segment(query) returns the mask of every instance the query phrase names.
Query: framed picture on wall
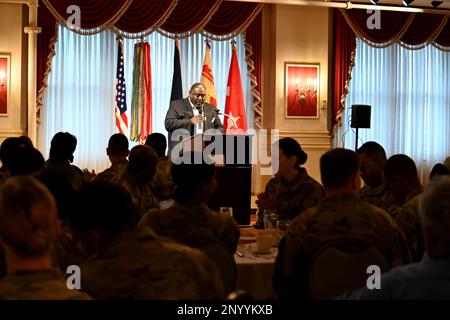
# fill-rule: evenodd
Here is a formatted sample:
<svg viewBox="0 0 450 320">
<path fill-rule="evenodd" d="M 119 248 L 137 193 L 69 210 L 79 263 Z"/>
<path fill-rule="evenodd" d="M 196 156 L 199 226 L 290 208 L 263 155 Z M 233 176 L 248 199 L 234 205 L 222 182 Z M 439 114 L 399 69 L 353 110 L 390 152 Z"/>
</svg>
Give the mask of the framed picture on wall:
<svg viewBox="0 0 450 320">
<path fill-rule="evenodd" d="M 0 53 L 0 116 L 8 116 L 8 110 L 9 94 L 11 89 L 10 86 L 10 54 L 4 53 Z"/>
<path fill-rule="evenodd" d="M 306 118 L 317 119 L 319 116 L 318 108 L 319 104 L 320 63 L 301 63 L 285 62 L 285 76 L 286 118 Z"/>
</svg>

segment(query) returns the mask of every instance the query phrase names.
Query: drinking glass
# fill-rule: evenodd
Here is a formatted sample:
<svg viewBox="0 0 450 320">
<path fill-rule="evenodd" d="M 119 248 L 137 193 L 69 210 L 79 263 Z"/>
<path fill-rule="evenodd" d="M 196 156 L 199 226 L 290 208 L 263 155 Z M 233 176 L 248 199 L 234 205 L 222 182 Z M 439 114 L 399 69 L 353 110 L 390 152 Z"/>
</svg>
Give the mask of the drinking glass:
<svg viewBox="0 0 450 320">
<path fill-rule="evenodd" d="M 220 207 L 220 213 L 227 214 L 231 216 L 232 218 L 233 216 L 233 208 L 231 207 Z"/>
<path fill-rule="evenodd" d="M 276 230 L 277 226 L 278 219 L 278 215 L 275 209 L 268 209 L 264 210 L 264 225 L 265 229 L 267 229 Z"/>
</svg>

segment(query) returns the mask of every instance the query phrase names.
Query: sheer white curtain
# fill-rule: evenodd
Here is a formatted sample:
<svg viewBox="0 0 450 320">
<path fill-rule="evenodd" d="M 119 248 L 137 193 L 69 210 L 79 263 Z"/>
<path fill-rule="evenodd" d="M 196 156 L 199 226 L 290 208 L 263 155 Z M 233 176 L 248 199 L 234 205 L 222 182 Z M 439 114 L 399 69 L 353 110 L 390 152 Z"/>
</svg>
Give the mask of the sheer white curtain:
<svg viewBox="0 0 450 320">
<path fill-rule="evenodd" d="M 74 163 L 80 167 L 94 169 L 98 171 L 107 168 L 110 164 L 105 151 L 109 137 L 116 132 L 114 118 L 117 45 L 116 35 L 110 30 L 91 36 L 78 35 L 61 26 L 58 29 L 58 41 L 56 45 L 56 51 L 48 81 L 48 88 L 41 114 L 41 123 L 38 130 L 38 147 L 47 159 L 51 139 L 58 131 L 67 131 L 75 135 L 78 140 Z M 170 101 L 173 67 L 174 41 L 155 32 L 145 38 L 151 46 L 151 53 L 153 108 L 153 131 L 167 134 L 164 125 L 164 120 Z M 180 41 L 183 92 L 186 97 L 191 85 L 200 80 L 205 50 L 204 37 L 198 34 Z M 222 111 L 225 105 L 228 71 L 231 58 L 231 41 L 211 41 L 211 61 L 214 75 L 217 98 Z M 249 124 L 250 128 L 254 117 L 251 111 L 252 100 L 245 59 L 244 40 L 242 35 L 235 37 Z M 131 106 L 134 45 L 138 40 L 124 39 L 125 76 L 126 80 L 128 115 Z"/>
<path fill-rule="evenodd" d="M 384 146 L 388 157 L 394 154 L 401 153 L 408 155 L 416 162 L 421 180 L 426 181 L 432 166 L 438 162 L 442 162 L 450 153 L 450 52 L 443 52 L 430 45 L 420 50 L 409 50 L 397 44 L 383 49 L 374 48 L 357 39 L 356 59 L 346 103 L 346 110 L 343 121 L 339 144 L 351 149 L 355 148 L 355 135 L 349 124 L 351 116 L 351 104 L 371 104 L 371 129 L 360 129 L 358 146 L 367 141 L 376 141 Z"/>
</svg>

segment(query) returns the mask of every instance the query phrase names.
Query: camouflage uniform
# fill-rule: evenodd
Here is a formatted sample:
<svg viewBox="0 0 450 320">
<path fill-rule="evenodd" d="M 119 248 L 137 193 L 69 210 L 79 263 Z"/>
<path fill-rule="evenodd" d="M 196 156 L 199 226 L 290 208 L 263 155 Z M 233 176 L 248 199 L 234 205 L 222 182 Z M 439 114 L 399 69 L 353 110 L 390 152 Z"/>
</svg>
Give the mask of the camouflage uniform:
<svg viewBox="0 0 450 320">
<path fill-rule="evenodd" d="M 419 205 L 420 195 L 415 192 L 406 198 L 404 205 L 401 208 L 398 213 L 395 217 L 397 224 L 404 234 L 408 245 L 411 251 L 412 258 L 413 262 L 417 262 L 421 260 L 424 252 L 424 244 L 422 228 L 419 213 Z"/>
<path fill-rule="evenodd" d="M 296 218 L 290 225 L 285 238 L 280 242 L 279 251 L 276 261 L 274 280 L 274 289 L 279 296 L 286 298 L 303 296 L 306 285 L 306 277 L 308 264 L 321 247 L 327 242 L 342 237 L 356 237 L 364 239 L 372 243 L 383 252 L 391 266 L 397 266 L 409 262 L 409 252 L 403 237 L 391 216 L 383 210 L 364 202 L 352 195 L 344 195 L 327 199 L 320 205 L 309 209 Z"/>
<path fill-rule="evenodd" d="M 20 271 L 7 275 L 0 283 L 0 300 L 90 300 L 91 298 L 86 294 L 75 289 L 71 290 L 67 288 L 66 280 L 59 271 L 51 269 L 41 269 L 43 270 L 27 271 Z"/>
<path fill-rule="evenodd" d="M 83 176 L 83 172 L 79 168 L 75 166 L 70 164 L 71 163 L 67 160 L 56 161 L 48 159 L 45 164 L 45 170 L 53 170 L 60 173 L 68 179 L 71 184 L 74 191 L 78 191 L 84 186 L 85 182 Z"/>
<path fill-rule="evenodd" d="M 394 217 L 400 208 L 393 197 L 385 183 L 383 183 L 378 186 L 373 188 L 368 185 L 364 186 L 360 191 L 360 196 L 361 200 L 365 201 L 373 205 L 383 209 L 389 213 Z"/>
<path fill-rule="evenodd" d="M 307 209 L 317 205 L 324 199 L 324 188 L 319 183 L 309 176 L 304 168 L 300 168 L 298 178 L 292 182 L 286 184 L 281 177 L 276 176 L 269 181 L 265 190 L 265 196 L 267 197 L 276 199 L 276 209 L 280 220 L 291 220 Z M 258 224 L 262 224 L 263 209 L 258 213 L 259 219 Z"/>
<path fill-rule="evenodd" d="M 171 160 L 167 157 L 159 157 L 156 167 L 156 171 L 154 176 L 151 182 L 151 188 L 155 196 L 161 201 L 166 200 L 172 198 L 174 188 L 174 184 L 173 179 L 171 173 L 172 164 Z"/>
<path fill-rule="evenodd" d="M 63 272 L 65 273 L 69 265 L 80 265 L 88 257 L 84 251 L 82 246 L 73 236 L 71 230 L 67 226 L 63 226 L 60 233 L 58 235 L 53 241 L 51 247 L 51 251 L 53 263 L 54 266 L 59 268 Z"/>
<path fill-rule="evenodd" d="M 117 176 L 112 182 L 122 186 L 122 187 L 128 191 L 131 196 L 133 203 L 139 210 L 141 215 L 153 208 L 159 208 L 159 201 L 154 195 L 151 190 L 150 183 L 146 183 L 139 186 L 127 169 L 121 175 Z"/>
<path fill-rule="evenodd" d="M 99 180 L 106 181 L 113 181 L 116 177 L 121 175 L 125 170 L 127 168 L 128 162 L 127 160 L 122 160 L 124 161 L 121 161 L 111 165 L 111 167 L 98 174 L 95 178 L 94 181 L 101 181 Z"/>
<path fill-rule="evenodd" d="M 234 253 L 236 250 L 239 237 L 239 228 L 236 222 L 231 216 L 219 213 L 212 210 L 205 205 L 201 205 L 193 207 L 177 204 L 165 210 L 158 209 L 150 211 L 143 216 L 140 222 L 140 226 L 147 226 L 151 228 L 158 234 L 183 243 L 183 239 L 189 238 L 194 235 L 214 237 L 220 240 Z"/>
<path fill-rule="evenodd" d="M 81 266 L 82 284 L 88 293 L 96 299 L 160 299 L 164 300 L 183 299 L 218 299 L 223 298 L 223 286 L 215 267 L 209 259 L 200 251 L 174 242 L 168 239 L 158 237 L 150 228 L 143 228 L 139 230 L 127 231 L 106 248 L 101 250 L 92 256 Z"/>
</svg>

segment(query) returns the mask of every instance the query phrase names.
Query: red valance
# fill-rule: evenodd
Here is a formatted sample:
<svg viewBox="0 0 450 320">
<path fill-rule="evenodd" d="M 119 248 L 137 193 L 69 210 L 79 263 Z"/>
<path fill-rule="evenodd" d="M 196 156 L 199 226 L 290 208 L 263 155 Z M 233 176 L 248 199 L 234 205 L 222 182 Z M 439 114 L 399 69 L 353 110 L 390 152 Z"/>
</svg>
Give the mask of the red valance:
<svg viewBox="0 0 450 320">
<path fill-rule="evenodd" d="M 369 29 L 366 22 L 372 13 L 368 13 L 364 10 L 351 9 L 353 10 L 340 10 L 350 27 L 357 36 L 368 43 L 377 47 L 385 47 L 397 42 L 407 46 L 421 48 L 428 44 L 433 44 L 442 47 L 450 47 L 450 25 L 449 16 L 437 14 L 412 13 L 385 11 L 380 11 L 380 19 L 381 29 Z M 449 48 L 444 50 L 450 50 Z"/>
<path fill-rule="evenodd" d="M 133 1 L 134 0 L 94 0 L 96 1 L 88 0 L 43 0 L 45 5 L 55 18 L 61 21 L 66 21 L 73 13 L 67 13 L 67 9 L 74 4 L 80 8 L 81 29 L 92 29 L 110 25 L 116 22 L 124 13 Z"/>
<path fill-rule="evenodd" d="M 178 0 L 178 3 L 175 9 L 170 16 L 162 26 L 162 29 L 170 33 L 177 33 L 196 32 L 201 30 L 206 24 L 219 7 L 222 0 L 198 0 L 194 1 L 190 0 Z"/>
<path fill-rule="evenodd" d="M 240 29 L 244 29 L 252 22 L 255 17 L 259 12 L 258 7 L 253 3 L 240 3 L 237 7 L 237 4 L 233 2 L 228 2 L 224 1 L 221 4 L 216 13 L 212 17 L 203 29 L 207 32 L 216 35 L 224 35 L 232 33 Z"/>
<path fill-rule="evenodd" d="M 137 33 L 142 32 L 145 30 L 152 30 L 160 27 L 163 22 L 170 16 L 177 5 L 178 1 L 168 0 L 149 1 L 147 0 L 133 0 L 133 1 L 127 10 L 114 25 L 114 26 L 123 31 L 130 33 Z"/>
</svg>

